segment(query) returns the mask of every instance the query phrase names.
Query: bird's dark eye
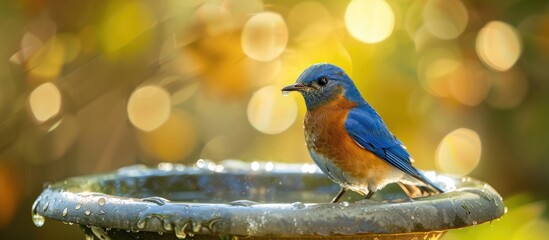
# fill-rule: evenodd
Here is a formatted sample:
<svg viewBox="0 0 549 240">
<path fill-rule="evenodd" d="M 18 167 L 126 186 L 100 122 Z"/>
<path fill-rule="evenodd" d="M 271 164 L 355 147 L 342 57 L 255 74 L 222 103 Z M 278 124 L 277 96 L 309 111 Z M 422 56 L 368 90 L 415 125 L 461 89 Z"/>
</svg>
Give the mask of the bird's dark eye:
<svg viewBox="0 0 549 240">
<path fill-rule="evenodd" d="M 317 80 L 318 85 L 323 86 L 327 84 L 328 83 L 328 79 L 326 77 L 322 77 L 318 79 Z"/>
</svg>

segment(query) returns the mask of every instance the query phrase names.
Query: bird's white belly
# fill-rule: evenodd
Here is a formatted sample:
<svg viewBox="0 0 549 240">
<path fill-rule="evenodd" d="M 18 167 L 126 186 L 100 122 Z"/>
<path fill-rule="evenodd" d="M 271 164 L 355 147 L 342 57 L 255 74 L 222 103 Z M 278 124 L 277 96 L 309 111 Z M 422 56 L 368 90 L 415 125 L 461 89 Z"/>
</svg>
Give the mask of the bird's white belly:
<svg viewBox="0 0 549 240">
<path fill-rule="evenodd" d="M 370 172 L 365 174 L 372 177 L 361 178 L 357 178 L 350 175 L 343 170 L 327 157 L 311 149 L 310 152 L 311 157 L 324 174 L 325 174 L 333 181 L 346 188 L 359 193 L 366 194 L 370 191 L 376 191 L 391 183 L 396 182 L 401 180 L 405 174 L 401 171 L 393 167 L 389 173 L 385 178 L 376 178 L 375 170 L 371 169 L 365 170 Z"/>
</svg>

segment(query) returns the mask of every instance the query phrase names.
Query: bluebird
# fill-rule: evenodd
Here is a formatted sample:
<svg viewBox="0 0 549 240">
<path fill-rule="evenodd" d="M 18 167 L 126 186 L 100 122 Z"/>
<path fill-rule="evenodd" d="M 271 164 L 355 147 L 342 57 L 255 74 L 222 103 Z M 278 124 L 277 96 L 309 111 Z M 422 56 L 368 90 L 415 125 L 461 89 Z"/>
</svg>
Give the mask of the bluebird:
<svg viewBox="0 0 549 240">
<path fill-rule="evenodd" d="M 412 166 L 412 158 L 400 140 L 393 135 L 377 112 L 365 101 L 349 76 L 340 68 L 332 64 L 323 63 L 310 66 L 298 77 L 296 83 L 283 88 L 282 92 L 297 91 L 303 95 L 307 110 L 304 120 L 305 139 L 307 147 L 312 158 L 325 175 L 342 187 L 331 203 L 337 202 L 346 190 L 351 190 L 363 195 L 368 199 L 378 190 L 390 183 L 397 182 L 408 195 L 427 192 L 431 194 L 444 192 L 441 188 L 424 176 L 424 174 Z"/>
</svg>

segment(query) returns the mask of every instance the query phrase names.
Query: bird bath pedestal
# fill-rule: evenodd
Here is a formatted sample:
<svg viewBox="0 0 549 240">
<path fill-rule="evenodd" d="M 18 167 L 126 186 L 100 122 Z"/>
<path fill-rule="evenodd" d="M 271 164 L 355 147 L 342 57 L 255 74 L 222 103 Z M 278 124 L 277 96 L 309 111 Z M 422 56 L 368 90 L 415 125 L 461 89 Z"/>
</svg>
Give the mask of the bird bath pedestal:
<svg viewBox="0 0 549 240">
<path fill-rule="evenodd" d="M 80 225 L 89 239 L 291 239 L 299 238 L 352 239 L 440 239 L 448 229 L 472 226 L 499 218 L 504 214 L 504 206 L 501 198 L 495 190 L 485 183 L 469 178 L 458 179 L 448 176 L 431 174 L 433 180 L 451 191 L 433 196 L 410 200 L 398 188 L 390 186 L 376 194 L 372 200 L 358 200 L 357 196 L 344 196 L 340 203 L 327 203 L 340 188 L 309 164 L 255 163 L 250 164 L 236 161 L 225 162 L 222 166 L 200 160 L 194 167 L 172 164 L 161 164 L 156 168 L 147 168 L 141 165 L 127 167 L 110 174 L 78 177 L 47 185 L 32 207 L 33 222 L 38 226 L 43 225 L 46 218 Z"/>
</svg>

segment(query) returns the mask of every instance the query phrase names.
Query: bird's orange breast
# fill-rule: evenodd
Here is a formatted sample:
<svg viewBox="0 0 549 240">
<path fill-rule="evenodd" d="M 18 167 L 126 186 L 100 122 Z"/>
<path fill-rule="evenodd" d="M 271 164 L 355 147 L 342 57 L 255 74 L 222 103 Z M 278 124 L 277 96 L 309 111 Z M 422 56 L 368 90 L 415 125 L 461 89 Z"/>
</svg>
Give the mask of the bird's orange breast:
<svg viewBox="0 0 549 240">
<path fill-rule="evenodd" d="M 349 182 L 353 184 L 366 185 L 380 183 L 390 174 L 391 168 L 386 162 L 378 157 L 374 154 L 358 145 L 347 132 L 344 125 L 346 119 L 349 112 L 357 104 L 346 99 L 343 95 L 339 95 L 326 104 L 320 107 L 306 113 L 304 121 L 305 131 L 305 135 L 308 148 L 323 156 L 342 172 L 350 178 L 346 179 L 335 179 L 344 182 Z"/>
</svg>

